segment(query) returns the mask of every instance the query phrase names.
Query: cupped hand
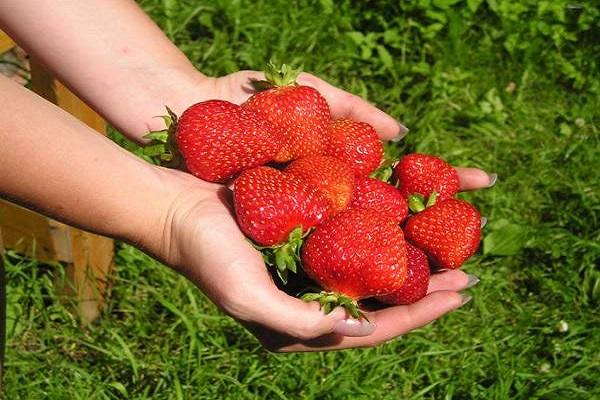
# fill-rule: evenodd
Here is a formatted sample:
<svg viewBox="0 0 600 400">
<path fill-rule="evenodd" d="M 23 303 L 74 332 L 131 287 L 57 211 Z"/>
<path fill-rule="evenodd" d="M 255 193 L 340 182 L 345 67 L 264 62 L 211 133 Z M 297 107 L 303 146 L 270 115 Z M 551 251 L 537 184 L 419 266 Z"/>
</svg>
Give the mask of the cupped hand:
<svg viewBox="0 0 600 400">
<path fill-rule="evenodd" d="M 166 185 L 172 186 L 176 194 L 164 219 L 164 228 L 160 239 L 148 246 L 150 252 L 182 273 L 198 286 L 216 305 L 251 331 L 266 348 L 275 351 L 314 351 L 373 346 L 382 343 L 426 324 L 461 306 L 468 298 L 458 293 L 473 283 L 473 278 L 458 269 L 432 275 L 427 296 L 415 304 L 365 312 L 369 322 L 351 318 L 341 307 L 326 315 L 320 310 L 317 302 L 308 303 L 284 293 L 276 287 L 259 252 L 252 247 L 239 229 L 233 214 L 230 189 L 224 186 L 205 182 L 179 171 L 161 169 Z M 394 119 L 358 97 L 338 89 L 309 74 L 301 74 L 299 81 L 317 88 L 328 100 L 334 117 L 348 117 L 371 123 L 382 137 L 388 139 L 404 134 L 406 130 Z M 199 101 L 216 98 L 238 103 L 245 101 L 253 92 L 249 79 L 263 79 L 260 72 L 242 71 L 222 78 L 209 78 L 203 81 Z M 471 168 L 457 168 L 463 190 L 471 190 L 491 186 L 493 180 L 483 171 Z"/>
</svg>

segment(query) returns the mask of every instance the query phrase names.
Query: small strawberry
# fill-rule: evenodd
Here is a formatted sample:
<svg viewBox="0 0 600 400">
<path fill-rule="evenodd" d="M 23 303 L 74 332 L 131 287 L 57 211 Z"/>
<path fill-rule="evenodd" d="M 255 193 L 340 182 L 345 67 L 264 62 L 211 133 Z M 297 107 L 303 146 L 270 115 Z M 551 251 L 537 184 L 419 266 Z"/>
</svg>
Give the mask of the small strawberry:
<svg viewBox="0 0 600 400">
<path fill-rule="evenodd" d="M 220 100 L 210 100 L 193 105 L 183 112 L 178 119 L 172 114 L 173 125 L 170 129 L 174 132 L 177 150 L 184 160 L 187 168 L 191 173 L 201 179 L 213 182 L 225 182 L 243 170 L 268 163 L 273 160 L 280 147 L 281 138 L 279 130 L 269 122 L 263 119 L 256 114 L 232 103 Z"/>
<path fill-rule="evenodd" d="M 301 181 L 290 175 L 269 167 L 262 166 L 242 172 L 234 182 L 233 197 L 236 216 L 241 230 L 251 239 L 258 244 L 268 264 L 277 266 L 277 271 L 285 283 L 288 269 L 296 272 L 295 268 L 303 236 L 313 227 L 324 221 L 327 217 L 328 204 L 326 200 L 318 189 Z"/>
<path fill-rule="evenodd" d="M 405 305 L 414 303 L 424 297 L 427 293 L 430 276 L 430 270 L 426 255 L 421 250 L 407 242 L 407 258 L 408 270 L 407 277 L 402 287 L 397 291 L 391 294 L 377 297 L 378 300 L 386 304 L 395 305 Z"/>
<path fill-rule="evenodd" d="M 306 182 L 319 188 L 329 201 L 331 214 L 335 215 L 347 208 L 351 200 L 355 184 L 355 177 L 349 165 L 342 161 L 330 156 L 315 155 L 308 157 L 302 158 L 295 160 L 288 165 L 284 171 Z"/>
<path fill-rule="evenodd" d="M 283 134 L 282 146 L 275 158 L 276 162 L 284 162 L 315 154 L 323 154 L 326 150 L 328 131 L 328 125 L 330 118 L 330 110 L 326 100 L 317 90 L 311 87 L 297 84 L 296 79 L 300 72 L 284 65 L 279 70 L 270 62 L 265 72 L 266 81 L 253 82 L 258 89 L 266 89 L 256 93 L 243 104 L 244 108 L 256 112 L 282 130 Z"/>
<path fill-rule="evenodd" d="M 324 288 L 329 291 L 318 294 L 308 294 L 302 297 L 306 300 L 319 300 L 326 313 L 336 305 L 345 305 L 354 316 L 358 316 L 357 300 L 369 297 L 393 293 L 401 288 L 407 275 L 407 266 L 406 243 L 401 229 L 398 224 L 380 215 L 376 210 L 350 209 L 330 219 L 316 228 L 306 241 L 301 253 L 304 271 Z"/>
<path fill-rule="evenodd" d="M 408 206 L 405 198 L 396 187 L 380 180 L 367 177 L 356 177 L 356 184 L 350 208 L 364 208 L 377 210 L 382 215 L 401 224 L 408 215 Z"/>
<path fill-rule="evenodd" d="M 440 158 L 430 155 L 418 153 L 414 153 L 404 156 L 394 168 L 394 175 L 399 184 L 399 188 L 403 194 L 407 197 L 412 194 L 420 194 L 427 199 L 433 192 L 437 192 L 437 199 L 442 200 L 453 197 L 459 190 L 459 179 L 456 170 L 451 166 Z"/>
<path fill-rule="evenodd" d="M 374 128 L 369 124 L 348 119 L 338 119 L 330 122 L 329 127 L 329 142 L 326 154 L 330 155 L 352 164 L 352 166 L 357 176 L 367 176 L 378 168 L 383 158 L 383 146 Z"/>
<path fill-rule="evenodd" d="M 408 219 L 404 229 L 405 234 L 408 241 L 425 252 L 431 263 L 439 267 L 451 269 L 457 269 L 470 257 L 477 251 L 480 242 L 481 228 L 481 217 L 476 208 L 464 200 L 451 198 L 439 201 Z M 417 201 L 412 197 L 409 201 L 411 205 Z"/>
</svg>

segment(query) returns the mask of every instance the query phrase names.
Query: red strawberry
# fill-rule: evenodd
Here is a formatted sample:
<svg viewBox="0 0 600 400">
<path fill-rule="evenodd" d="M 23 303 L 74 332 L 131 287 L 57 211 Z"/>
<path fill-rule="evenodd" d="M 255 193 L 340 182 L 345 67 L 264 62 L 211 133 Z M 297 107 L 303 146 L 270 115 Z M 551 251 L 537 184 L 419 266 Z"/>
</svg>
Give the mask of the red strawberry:
<svg viewBox="0 0 600 400">
<path fill-rule="evenodd" d="M 328 202 L 318 189 L 301 181 L 290 175 L 269 167 L 263 166 L 244 171 L 234 182 L 233 194 L 236 217 L 241 230 L 257 244 L 271 248 L 261 248 L 266 262 L 271 265 L 276 265 L 281 278 L 285 283 L 288 269 L 294 272 L 303 235 L 311 228 L 319 224 L 327 218 Z"/>
<path fill-rule="evenodd" d="M 456 170 L 451 166 L 440 158 L 430 155 L 418 153 L 412 153 L 403 157 L 394 169 L 394 174 L 399 184 L 399 188 L 405 196 L 412 194 L 420 194 L 427 199 L 433 192 L 437 192 L 437 199 L 442 200 L 453 197 L 459 190 L 459 179 Z"/>
<path fill-rule="evenodd" d="M 407 242 L 407 250 L 408 270 L 407 277 L 401 289 L 391 294 L 377 297 L 378 300 L 384 303 L 392 305 L 405 305 L 414 303 L 424 297 L 427 293 L 430 275 L 430 270 L 426 255 L 416 247 Z"/>
<path fill-rule="evenodd" d="M 369 124 L 348 119 L 338 119 L 330 122 L 329 127 L 329 142 L 326 154 L 330 155 L 352 164 L 353 169 L 357 175 L 365 176 L 376 170 L 379 166 L 382 160 L 383 154 L 383 146 L 374 128 Z"/>
<path fill-rule="evenodd" d="M 397 188 L 385 182 L 375 179 L 367 177 L 356 177 L 356 184 L 350 208 L 364 208 L 377 210 L 383 216 L 401 224 L 408 215 L 408 208 L 407 201 Z"/>
<path fill-rule="evenodd" d="M 354 300 L 391 293 L 401 289 L 407 274 L 406 244 L 401 228 L 395 223 L 374 210 L 350 209 L 330 219 L 316 228 L 306 241 L 301 254 L 304 269 L 307 274 L 325 289 Z M 309 296 L 310 301 L 317 298 Z"/>
<path fill-rule="evenodd" d="M 322 222 L 327 216 L 327 202 L 318 189 L 282 172 L 270 167 L 263 166 L 245 171 L 234 181 L 234 203 L 237 219 L 241 229 L 247 236 L 260 245 L 269 246 L 277 245 L 285 242 L 294 228 L 302 226 L 304 232 Z"/>
<path fill-rule="evenodd" d="M 434 204 L 410 218 L 406 224 L 404 231 L 408 241 L 425 252 L 433 264 L 443 268 L 454 269 L 458 268 L 477 251 L 480 242 L 481 228 L 481 219 L 478 210 L 466 201 L 451 198 Z"/>
<path fill-rule="evenodd" d="M 330 118 L 330 109 L 324 97 L 314 88 L 297 84 L 296 79 L 301 71 L 292 69 L 284 65 L 279 71 L 273 64 L 269 64 L 265 73 L 267 81 L 260 81 L 259 84 L 266 85 L 268 89 L 256 93 L 243 104 L 244 108 L 256 112 L 282 130 L 284 135 L 281 148 L 275 158 L 276 162 L 284 162 L 315 154 L 322 154 L 326 151 L 327 139 L 327 129 Z"/>
<path fill-rule="evenodd" d="M 268 163 L 273 160 L 279 150 L 281 139 L 280 132 L 269 122 L 262 119 L 256 114 L 229 102 L 218 100 L 210 100 L 192 105 L 175 122 L 175 135 L 178 151 L 182 155 L 188 170 L 194 175 L 201 179 L 213 182 L 224 182 L 243 170 Z"/>
<path fill-rule="evenodd" d="M 335 215 L 347 208 L 351 200 L 355 184 L 355 178 L 351 168 L 348 164 L 333 157 L 320 155 L 315 155 L 309 157 L 297 159 L 288 165 L 285 172 L 319 188 L 328 200 L 330 207 L 331 215 Z"/>
</svg>

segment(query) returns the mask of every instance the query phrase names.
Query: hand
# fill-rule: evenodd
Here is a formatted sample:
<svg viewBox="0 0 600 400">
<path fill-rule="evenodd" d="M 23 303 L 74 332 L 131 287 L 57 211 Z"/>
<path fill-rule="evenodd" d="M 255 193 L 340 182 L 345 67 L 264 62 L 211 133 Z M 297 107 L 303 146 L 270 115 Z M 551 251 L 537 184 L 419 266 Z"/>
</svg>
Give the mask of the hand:
<svg viewBox="0 0 600 400">
<path fill-rule="evenodd" d="M 457 270 L 435 274 L 431 279 L 428 296 L 411 306 L 397 306 L 366 313 L 370 323 L 351 319 L 341 307 L 325 316 L 316 302 L 308 303 L 285 294 L 275 286 L 259 253 L 248 242 L 238 228 L 231 206 L 231 192 L 227 187 L 202 181 L 182 172 L 161 169 L 166 185 L 173 187 L 176 194 L 164 219 L 162 236 L 147 247 L 156 256 L 175 268 L 193 282 L 219 307 L 250 330 L 266 348 L 275 351 L 311 351 L 373 346 L 424 325 L 461 306 L 466 298 L 457 292 L 469 286 L 472 282 L 464 272 Z M 300 81 L 318 87 L 327 99 L 335 116 L 357 118 L 375 125 L 382 137 L 393 137 L 402 131 L 401 126 L 389 116 L 358 98 L 340 90 L 311 75 L 303 74 Z M 244 71 L 221 78 L 204 80 L 202 92 L 206 98 L 219 98 L 238 103 L 242 102 L 253 93 L 248 83 L 249 78 L 261 78 L 261 73 Z M 459 168 L 462 189 L 469 190 L 490 186 L 490 177 L 479 169 Z"/>
</svg>

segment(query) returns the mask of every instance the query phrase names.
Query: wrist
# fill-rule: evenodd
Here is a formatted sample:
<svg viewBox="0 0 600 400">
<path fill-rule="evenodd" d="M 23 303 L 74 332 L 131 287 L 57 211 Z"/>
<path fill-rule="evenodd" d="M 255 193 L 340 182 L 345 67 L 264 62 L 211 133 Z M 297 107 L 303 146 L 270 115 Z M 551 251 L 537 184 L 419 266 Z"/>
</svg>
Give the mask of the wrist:
<svg viewBox="0 0 600 400">
<path fill-rule="evenodd" d="M 151 187 L 152 191 L 144 194 L 135 201 L 139 206 L 139 215 L 129 217 L 124 227 L 123 239 L 141 249 L 162 262 L 177 269 L 181 264 L 180 245 L 181 227 L 189 223 L 190 218 L 199 223 L 193 216 L 198 210 L 202 208 L 206 201 L 219 185 L 204 182 L 184 172 L 150 165 L 151 170 L 145 186 Z"/>
</svg>

